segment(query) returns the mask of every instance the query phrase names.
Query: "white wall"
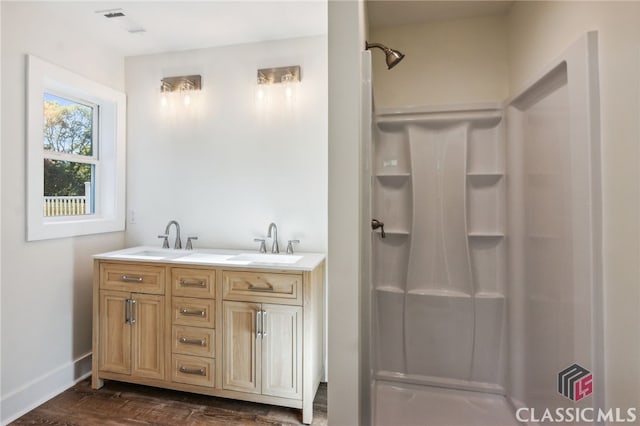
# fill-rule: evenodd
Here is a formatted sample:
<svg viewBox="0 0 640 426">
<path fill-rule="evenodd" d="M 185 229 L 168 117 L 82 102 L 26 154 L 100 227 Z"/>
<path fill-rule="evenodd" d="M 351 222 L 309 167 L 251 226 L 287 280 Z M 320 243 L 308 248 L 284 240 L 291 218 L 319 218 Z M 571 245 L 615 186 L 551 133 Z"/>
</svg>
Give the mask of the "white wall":
<svg viewBox="0 0 640 426">
<path fill-rule="evenodd" d="M 638 122 L 640 115 L 640 2 L 515 2 L 509 20 L 510 89 L 512 94 L 524 87 L 527 80 L 538 70 L 588 30 L 599 30 L 599 56 L 603 190 L 603 211 L 605 319 L 605 371 L 607 407 L 640 407 L 640 292 L 640 151 L 639 147 L 640 133 Z"/>
<path fill-rule="evenodd" d="M 257 43 L 127 58 L 126 63 L 126 80 L 128 99 L 128 147 L 127 202 L 129 213 L 126 236 L 128 245 L 147 244 L 161 246 L 157 234 L 162 234 L 168 221 L 175 218 L 180 223 L 184 247 L 186 236 L 195 235 L 199 237 L 194 247 L 242 248 L 257 250 L 253 237 L 264 237 L 271 220 L 278 225 L 280 248 L 285 251 L 287 239 L 301 239 L 298 250 L 326 252 L 327 245 L 327 38 L 315 37 Z M 290 110 L 280 98 L 274 99 L 269 112 L 257 108 L 254 95 L 258 69 L 299 64 L 302 69 L 302 81 L 298 87 L 297 102 Z M 162 77 L 202 74 L 203 89 L 189 107 L 163 108 L 160 104 L 159 86 Z M 130 223 L 133 210 L 136 223 Z"/>
<path fill-rule="evenodd" d="M 383 52 L 379 49 L 372 49 L 374 96 L 376 108 L 455 104 L 502 101 L 508 94 L 507 23 L 505 16 L 493 16 L 392 27 L 372 30 L 368 42 L 378 42 L 404 53 L 405 58 L 391 70 L 387 70 Z"/>
<path fill-rule="evenodd" d="M 369 374 L 361 371 L 360 361 L 361 351 L 367 350 L 360 345 L 360 321 L 365 320 L 361 313 L 359 300 L 361 287 L 360 264 L 360 196 L 361 119 L 360 114 L 361 86 L 360 63 L 364 40 L 364 10 L 362 1 L 329 1 L 329 260 L 328 264 L 329 352 L 328 420 L 330 425 L 355 425 L 362 424 L 359 412 L 362 404 L 366 407 L 369 401 L 361 400 L 360 386 L 361 374 Z"/>
<path fill-rule="evenodd" d="M 2 422 L 12 419 L 68 386 L 77 378 L 90 371 L 92 291 L 92 265 L 91 254 L 123 247 L 125 234 L 119 233 L 27 243 L 25 223 L 25 96 L 26 54 L 32 54 L 119 90 L 124 90 L 124 61 L 122 57 L 102 48 L 90 39 L 82 38 L 38 12 L 38 2 L 1 2 L 2 13 L 2 76 L 1 219 L 1 259 L 2 367 L 1 388 Z"/>
</svg>

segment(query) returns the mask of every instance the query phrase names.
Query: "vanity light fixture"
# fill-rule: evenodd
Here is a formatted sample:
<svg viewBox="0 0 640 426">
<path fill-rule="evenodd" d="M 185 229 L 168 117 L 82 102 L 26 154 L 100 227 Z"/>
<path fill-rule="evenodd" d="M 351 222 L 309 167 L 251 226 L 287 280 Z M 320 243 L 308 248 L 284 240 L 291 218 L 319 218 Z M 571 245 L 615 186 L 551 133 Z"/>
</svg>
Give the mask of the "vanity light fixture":
<svg viewBox="0 0 640 426">
<path fill-rule="evenodd" d="M 161 94 L 161 106 L 166 107 L 168 104 L 168 95 L 172 93 L 177 92 L 182 99 L 182 103 L 187 107 L 191 104 L 191 96 L 194 92 L 202 89 L 201 75 L 191 75 L 189 76 L 185 76 L 167 77 L 162 79 L 160 88 Z"/>
<path fill-rule="evenodd" d="M 258 87 L 256 93 L 256 103 L 269 103 L 267 91 L 271 85 L 282 84 L 282 90 L 285 101 L 290 103 L 294 101 L 296 96 L 296 83 L 301 82 L 301 68 L 299 65 L 291 66 L 273 68 L 259 69 L 257 72 L 257 81 Z"/>
</svg>

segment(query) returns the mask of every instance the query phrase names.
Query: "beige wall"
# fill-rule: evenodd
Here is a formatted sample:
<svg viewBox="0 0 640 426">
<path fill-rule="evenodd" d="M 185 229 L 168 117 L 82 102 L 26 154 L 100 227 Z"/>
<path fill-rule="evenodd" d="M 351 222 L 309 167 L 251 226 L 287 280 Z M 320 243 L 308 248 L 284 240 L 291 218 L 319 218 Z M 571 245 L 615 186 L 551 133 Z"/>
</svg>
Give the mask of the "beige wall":
<svg viewBox="0 0 640 426">
<path fill-rule="evenodd" d="M 373 75 L 375 104 L 377 108 L 385 107 L 437 105 L 501 101 L 508 96 L 507 20 L 504 16 L 465 19 L 371 30 L 368 42 L 378 42 L 401 51 L 406 55 L 402 62 L 391 70 L 387 70 L 383 52 L 376 48 L 372 53 Z"/>
<path fill-rule="evenodd" d="M 640 80 L 640 2 L 516 2 L 509 17 L 509 46 L 511 94 L 523 87 L 532 74 L 554 58 L 581 35 L 590 30 L 599 30 L 599 71 L 600 75 L 603 195 L 603 232 L 605 315 L 605 351 L 606 407 L 640 407 L 640 211 L 639 206 L 640 184 L 639 162 Z"/>
</svg>

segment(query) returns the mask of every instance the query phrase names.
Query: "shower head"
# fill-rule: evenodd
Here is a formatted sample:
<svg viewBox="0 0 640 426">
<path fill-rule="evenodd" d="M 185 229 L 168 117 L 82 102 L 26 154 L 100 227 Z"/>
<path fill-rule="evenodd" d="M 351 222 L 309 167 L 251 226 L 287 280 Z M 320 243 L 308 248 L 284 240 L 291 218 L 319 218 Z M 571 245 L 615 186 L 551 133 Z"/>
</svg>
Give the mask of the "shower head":
<svg viewBox="0 0 640 426">
<path fill-rule="evenodd" d="M 371 43 L 365 42 L 365 46 L 367 50 L 371 48 L 378 48 L 382 50 L 385 54 L 386 59 L 386 63 L 389 69 L 393 68 L 396 65 L 403 59 L 405 55 L 399 51 L 391 49 L 384 45 L 377 43 Z"/>
</svg>

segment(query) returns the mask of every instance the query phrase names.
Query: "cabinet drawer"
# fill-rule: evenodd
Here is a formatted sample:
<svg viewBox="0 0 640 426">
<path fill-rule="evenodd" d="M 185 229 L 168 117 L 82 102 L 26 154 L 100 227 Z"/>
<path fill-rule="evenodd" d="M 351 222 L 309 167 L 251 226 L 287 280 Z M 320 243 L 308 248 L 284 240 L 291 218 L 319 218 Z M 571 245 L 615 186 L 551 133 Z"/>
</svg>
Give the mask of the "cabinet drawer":
<svg viewBox="0 0 640 426">
<path fill-rule="evenodd" d="M 302 275 L 277 273 L 249 272 L 223 271 L 223 298 L 229 300 L 241 301 L 274 303 L 296 305 L 302 305 Z"/>
<path fill-rule="evenodd" d="M 172 297 L 173 325 L 181 325 L 201 327 L 214 328 L 215 317 L 214 313 L 215 309 L 215 301 L 212 299 L 202 299 L 178 297 Z"/>
<path fill-rule="evenodd" d="M 173 354 L 172 377 L 172 381 L 182 383 L 210 387 L 214 387 L 214 360 L 209 358 L 204 358 L 186 355 Z"/>
<path fill-rule="evenodd" d="M 157 266 L 133 264 L 100 263 L 100 289 L 126 291 L 150 294 L 164 294 L 165 286 L 165 268 L 161 266 Z"/>
<path fill-rule="evenodd" d="M 172 268 L 171 272 L 172 282 L 172 295 L 177 296 L 190 297 L 215 298 L 215 270 L 194 269 Z"/>
<path fill-rule="evenodd" d="M 174 354 L 181 354 L 199 356 L 213 358 L 215 351 L 215 331 L 211 329 L 183 326 L 173 326 L 172 337 L 172 350 Z"/>
</svg>

